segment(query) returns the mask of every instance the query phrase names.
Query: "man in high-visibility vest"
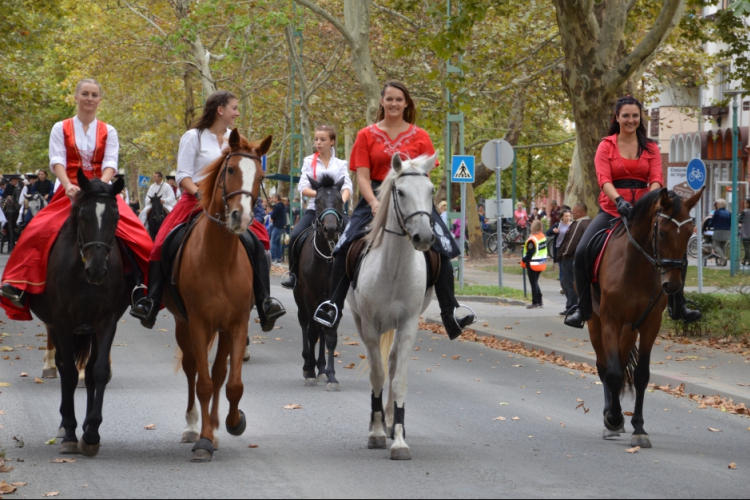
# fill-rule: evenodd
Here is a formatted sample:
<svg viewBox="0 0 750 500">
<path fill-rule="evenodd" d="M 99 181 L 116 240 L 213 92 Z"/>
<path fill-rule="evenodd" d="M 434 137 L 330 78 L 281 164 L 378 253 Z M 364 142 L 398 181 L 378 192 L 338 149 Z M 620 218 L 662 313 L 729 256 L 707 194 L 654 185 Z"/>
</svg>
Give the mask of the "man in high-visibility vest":
<svg viewBox="0 0 750 500">
<path fill-rule="evenodd" d="M 531 285 L 532 297 L 532 304 L 526 308 L 530 309 L 539 308 L 543 306 L 541 290 L 539 286 L 539 278 L 542 272 L 546 270 L 548 254 L 547 245 L 547 239 L 543 231 L 543 224 L 539 219 L 533 222 L 531 229 L 531 235 L 524 245 L 524 256 L 521 265 L 528 270 L 529 280 Z"/>
</svg>

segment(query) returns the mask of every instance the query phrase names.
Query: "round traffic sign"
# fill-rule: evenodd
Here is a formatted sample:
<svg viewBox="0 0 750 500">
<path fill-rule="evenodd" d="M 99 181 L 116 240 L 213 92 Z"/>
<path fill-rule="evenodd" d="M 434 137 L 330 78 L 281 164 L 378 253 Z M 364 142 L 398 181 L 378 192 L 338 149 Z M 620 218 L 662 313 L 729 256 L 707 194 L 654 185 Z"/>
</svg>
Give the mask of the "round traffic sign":
<svg viewBox="0 0 750 500">
<path fill-rule="evenodd" d="M 687 167 L 687 181 L 690 188 L 697 192 L 705 186 L 706 178 L 706 168 L 704 162 L 700 159 L 697 158 L 690 161 Z"/>
<path fill-rule="evenodd" d="M 496 139 L 487 142 L 482 150 L 482 160 L 485 166 L 493 170 L 503 170 L 509 167 L 513 162 L 515 153 L 510 143 L 502 139 Z"/>
</svg>

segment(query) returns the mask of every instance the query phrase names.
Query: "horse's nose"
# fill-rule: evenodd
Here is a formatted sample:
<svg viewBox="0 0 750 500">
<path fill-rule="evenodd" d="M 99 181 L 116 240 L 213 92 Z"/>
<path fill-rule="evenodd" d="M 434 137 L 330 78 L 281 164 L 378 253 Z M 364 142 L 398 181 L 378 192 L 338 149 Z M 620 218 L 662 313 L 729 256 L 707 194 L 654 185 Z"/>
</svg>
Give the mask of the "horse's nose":
<svg viewBox="0 0 750 500">
<path fill-rule="evenodd" d="M 107 267 L 103 266 L 102 267 L 92 268 L 85 268 L 85 277 L 88 283 L 94 285 L 99 285 L 103 283 L 108 273 Z"/>
<path fill-rule="evenodd" d="M 678 293 L 682 287 L 682 283 L 678 282 L 676 283 L 670 280 L 663 283 L 662 286 L 664 293 L 669 294 L 667 295 Z"/>
<path fill-rule="evenodd" d="M 338 227 L 329 225 L 325 227 L 327 239 L 331 240 L 335 239 L 336 232 Z"/>
</svg>

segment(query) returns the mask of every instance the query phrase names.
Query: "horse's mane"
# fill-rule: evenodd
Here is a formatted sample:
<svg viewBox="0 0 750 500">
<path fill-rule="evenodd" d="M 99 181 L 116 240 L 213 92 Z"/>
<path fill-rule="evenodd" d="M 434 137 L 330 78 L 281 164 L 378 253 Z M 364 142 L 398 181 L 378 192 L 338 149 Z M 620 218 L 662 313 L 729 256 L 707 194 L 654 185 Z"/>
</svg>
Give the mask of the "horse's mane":
<svg viewBox="0 0 750 500">
<path fill-rule="evenodd" d="M 381 185 L 378 195 L 380 207 L 371 225 L 371 231 L 366 237 L 369 246 L 373 247 L 378 247 L 382 242 L 390 210 L 393 183 L 402 175 L 395 172 L 392 168 L 388 175 Z M 419 167 L 427 161 L 430 155 L 422 155 L 413 160 L 403 162 L 401 173 L 422 173 Z"/>
<path fill-rule="evenodd" d="M 632 210 L 628 221 L 630 226 L 649 217 L 654 206 L 659 200 L 661 195 L 661 188 L 650 192 L 637 201 Z M 682 209 L 683 199 L 673 191 L 669 191 L 668 195 L 673 204 L 673 214 L 679 213 Z"/>
<path fill-rule="evenodd" d="M 327 174 L 323 174 L 319 180 L 318 178 L 318 182 L 320 186 L 320 188 L 330 188 L 335 187 L 337 181 L 338 180 L 331 175 Z"/>
<path fill-rule="evenodd" d="M 73 206 L 77 208 L 87 199 L 102 195 L 115 197 L 115 195 L 113 186 L 104 182 L 97 178 L 90 179 L 91 187 L 86 193 L 81 189 L 74 199 Z"/>
<path fill-rule="evenodd" d="M 201 193 L 201 197 L 200 204 L 203 209 L 208 210 L 211 204 L 221 170 L 227 157 L 232 151 L 225 149 L 221 156 L 205 168 L 205 175 L 204 179 L 197 183 L 199 189 Z M 240 135 L 240 146 L 237 150 L 245 150 L 250 152 L 260 144 L 255 143 L 251 143 L 244 137 Z"/>
</svg>

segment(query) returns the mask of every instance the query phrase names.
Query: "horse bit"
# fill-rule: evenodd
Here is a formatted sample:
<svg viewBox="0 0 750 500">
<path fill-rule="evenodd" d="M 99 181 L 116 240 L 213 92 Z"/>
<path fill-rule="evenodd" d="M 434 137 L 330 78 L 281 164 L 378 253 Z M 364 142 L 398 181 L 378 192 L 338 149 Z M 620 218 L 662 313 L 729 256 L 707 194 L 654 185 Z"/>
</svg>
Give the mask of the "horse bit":
<svg viewBox="0 0 750 500">
<path fill-rule="evenodd" d="M 406 227 L 407 221 L 414 217 L 418 216 L 425 215 L 429 218 L 431 227 L 434 229 L 434 223 L 431 212 L 423 211 L 417 211 L 405 217 L 404 216 L 399 203 L 398 189 L 395 181 L 404 176 L 421 176 L 429 178 L 427 174 L 412 172 L 400 174 L 394 181 L 391 188 L 394 207 L 401 232 L 394 231 L 384 228 L 385 232 L 399 236 L 411 237 L 411 236 Z"/>
<path fill-rule="evenodd" d="M 84 254 L 85 250 L 94 246 L 98 248 L 105 247 L 107 251 L 106 260 L 108 260 L 114 244 L 115 237 L 113 235 L 112 243 L 108 243 L 97 241 L 95 241 L 84 243 L 82 234 L 81 233 L 81 228 L 80 217 L 81 219 L 82 202 L 78 209 L 76 217 L 77 231 L 77 239 L 80 255 L 84 262 L 86 261 Z M 94 198 L 110 198 L 110 195 L 100 194 Z M 119 218 L 119 212 L 118 214 L 118 220 Z"/>
<path fill-rule="evenodd" d="M 225 159 L 221 174 L 221 178 L 217 184 L 214 193 L 220 184 L 222 188 L 222 200 L 224 207 L 224 214 L 216 214 L 216 217 L 211 216 L 205 208 L 204 212 L 207 218 L 212 221 L 221 226 L 226 227 L 229 214 L 228 200 L 239 195 L 246 195 L 250 197 L 251 201 L 250 205 L 252 210 L 254 198 L 252 193 L 244 190 L 235 191 L 227 194 L 226 177 L 226 173 L 229 159 L 233 157 L 238 156 L 261 162 L 262 160 L 257 155 L 241 152 L 234 152 L 228 154 Z"/>
<path fill-rule="evenodd" d="M 315 237 L 313 237 L 313 245 L 316 252 L 320 257 L 329 262 L 333 260 L 333 251 L 336 245 L 337 244 L 329 240 L 326 240 L 328 244 L 330 252 L 330 255 L 326 255 L 319 250 L 317 244 L 317 239 L 318 231 L 323 228 L 323 221 L 327 215 L 334 215 L 337 220 L 337 225 L 338 233 L 340 236 L 343 222 L 343 215 L 335 209 L 329 208 L 320 215 L 315 218 Z"/>
</svg>

